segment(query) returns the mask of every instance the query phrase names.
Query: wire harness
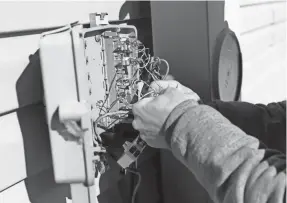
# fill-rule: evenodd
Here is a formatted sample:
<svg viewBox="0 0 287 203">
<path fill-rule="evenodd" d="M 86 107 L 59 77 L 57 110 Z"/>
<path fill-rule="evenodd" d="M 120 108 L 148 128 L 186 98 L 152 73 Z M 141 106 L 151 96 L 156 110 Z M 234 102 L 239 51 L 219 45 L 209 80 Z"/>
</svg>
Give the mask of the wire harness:
<svg viewBox="0 0 287 203">
<path fill-rule="evenodd" d="M 122 35 L 118 34 L 112 37 L 113 45 L 113 49 L 112 53 L 105 53 L 112 55 L 114 63 L 114 68 L 113 75 L 107 84 L 106 92 L 104 100 L 100 100 L 96 102 L 96 112 L 99 112 L 93 120 L 93 141 L 95 147 L 103 147 L 101 133 L 113 128 L 117 124 L 121 122 L 131 122 L 130 116 L 132 113 L 132 105 L 143 98 L 151 96 L 156 96 L 158 93 L 150 87 L 151 82 L 165 79 L 169 72 L 169 65 L 167 61 L 158 57 L 151 56 L 149 48 L 146 48 L 143 43 L 138 40 L 134 35 Z M 124 146 L 125 152 L 134 150 L 132 158 L 124 164 L 126 169 L 137 158 L 144 148 L 144 144 L 139 137 L 134 142 Z M 104 157 L 104 152 L 97 155 L 101 158 L 95 158 L 95 165 L 102 174 L 108 167 L 107 161 Z M 105 35 L 103 32 L 102 39 L 104 40 Z M 165 71 L 163 68 L 163 63 L 165 66 Z M 107 75 L 105 80 L 108 80 Z"/>
</svg>

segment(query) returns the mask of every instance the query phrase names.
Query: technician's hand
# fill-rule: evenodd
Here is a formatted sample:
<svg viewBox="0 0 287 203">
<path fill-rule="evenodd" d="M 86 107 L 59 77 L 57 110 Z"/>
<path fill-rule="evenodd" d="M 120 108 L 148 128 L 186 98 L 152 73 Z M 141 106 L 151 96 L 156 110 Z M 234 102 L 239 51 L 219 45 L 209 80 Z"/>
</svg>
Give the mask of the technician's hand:
<svg viewBox="0 0 287 203">
<path fill-rule="evenodd" d="M 166 141 L 164 136 L 165 136 L 161 130 L 167 118 L 174 108 L 184 101 L 189 100 L 193 100 L 196 106 L 199 99 L 198 95 L 188 88 L 182 85 L 176 81 L 156 81 L 151 84 L 150 90 L 160 92 L 160 96 L 154 97 L 144 98 L 137 103 L 133 105 L 133 112 L 134 116 L 133 127 L 140 132 L 141 138 L 150 146 L 156 148 L 164 148 L 168 149 L 169 147 Z"/>
</svg>

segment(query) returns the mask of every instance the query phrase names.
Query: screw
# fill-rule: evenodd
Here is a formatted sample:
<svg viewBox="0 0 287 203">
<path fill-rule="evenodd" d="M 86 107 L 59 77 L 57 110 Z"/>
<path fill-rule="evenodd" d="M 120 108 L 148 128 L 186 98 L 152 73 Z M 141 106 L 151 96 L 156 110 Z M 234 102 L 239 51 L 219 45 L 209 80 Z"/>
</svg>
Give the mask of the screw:
<svg viewBox="0 0 287 203">
<path fill-rule="evenodd" d="M 98 42 L 100 42 L 101 36 L 100 35 L 96 35 L 95 37 L 95 41 Z"/>
<path fill-rule="evenodd" d="M 86 64 L 88 64 L 89 60 L 88 62 L 88 57 L 86 57 Z"/>
</svg>

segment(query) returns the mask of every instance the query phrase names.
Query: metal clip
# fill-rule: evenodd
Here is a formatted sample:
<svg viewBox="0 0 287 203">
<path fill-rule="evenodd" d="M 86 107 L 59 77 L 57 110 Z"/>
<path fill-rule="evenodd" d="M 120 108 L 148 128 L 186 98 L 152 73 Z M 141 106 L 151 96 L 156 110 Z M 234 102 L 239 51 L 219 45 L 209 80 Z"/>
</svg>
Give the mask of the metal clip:
<svg viewBox="0 0 287 203">
<path fill-rule="evenodd" d="M 89 15 L 90 19 L 90 27 L 95 27 L 101 25 L 107 25 L 109 24 L 108 19 L 108 13 L 92 13 Z"/>
</svg>

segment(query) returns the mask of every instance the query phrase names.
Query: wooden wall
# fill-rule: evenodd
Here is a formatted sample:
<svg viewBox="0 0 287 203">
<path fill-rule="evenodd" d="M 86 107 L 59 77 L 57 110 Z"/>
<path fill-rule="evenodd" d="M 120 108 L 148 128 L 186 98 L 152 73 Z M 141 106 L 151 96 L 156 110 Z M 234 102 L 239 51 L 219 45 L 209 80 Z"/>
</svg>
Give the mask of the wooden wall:
<svg viewBox="0 0 287 203">
<path fill-rule="evenodd" d="M 43 101 L 43 94 L 38 51 L 39 33 L 26 31 L 30 29 L 64 25 L 75 21 L 88 22 L 90 12 L 108 12 L 110 20 L 129 19 L 128 23 L 137 25 L 140 36 L 140 40 L 145 40 L 146 46 L 151 46 L 150 23 L 145 17 L 149 17 L 149 2 L 127 2 L 123 1 L 107 1 L 71 2 L 0 2 L 0 109 L 0 158 L 1 162 L 0 175 L 0 203 L 61 203 L 70 202 L 70 190 L 68 185 L 54 184 L 49 141 Z M 101 188 L 100 203 L 117 202 L 115 203 L 127 202 L 127 193 L 129 185 L 125 179 L 119 180 L 119 171 L 111 171 L 104 177 L 110 181 L 101 181 Z M 158 193 L 156 178 L 152 176 L 157 174 L 156 163 L 150 163 L 141 167 L 144 179 L 139 196 L 142 202 L 153 202 L 149 194 Z M 10 35 L 13 30 L 20 30 L 20 36 L 14 37 Z M 154 188 L 149 186 L 154 184 Z"/>
</svg>

